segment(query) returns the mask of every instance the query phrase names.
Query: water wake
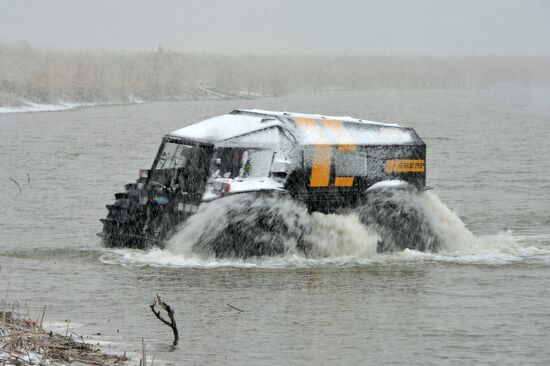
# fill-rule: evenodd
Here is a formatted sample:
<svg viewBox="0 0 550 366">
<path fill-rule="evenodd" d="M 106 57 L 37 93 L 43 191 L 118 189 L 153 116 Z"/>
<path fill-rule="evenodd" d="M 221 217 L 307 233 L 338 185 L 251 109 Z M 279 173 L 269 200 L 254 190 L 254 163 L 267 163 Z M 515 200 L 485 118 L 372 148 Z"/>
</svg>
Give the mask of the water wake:
<svg viewBox="0 0 550 366">
<path fill-rule="evenodd" d="M 357 213 L 335 214 L 309 213 L 303 204 L 284 196 L 258 196 L 251 194 L 228 197 L 202 206 L 198 213 L 189 219 L 167 245 L 167 249 L 173 253 L 184 255 L 199 255 L 205 257 L 232 258 L 243 258 L 267 256 L 288 256 L 295 255 L 310 258 L 323 258 L 345 256 L 370 257 L 376 253 L 379 236 L 367 226 L 362 224 Z"/>
<path fill-rule="evenodd" d="M 203 205 L 196 214 L 189 219 L 171 239 L 164 250 L 156 249 L 145 251 L 122 249 L 110 251 L 102 257 L 103 262 L 127 265 L 146 265 L 176 267 L 195 267 L 210 268 L 223 266 L 272 268 L 324 266 L 343 266 L 403 262 L 433 261 L 482 264 L 506 264 L 529 260 L 550 263 L 550 246 L 529 246 L 529 240 L 520 240 L 508 232 L 478 237 L 468 230 L 462 220 L 431 191 L 418 192 L 407 187 L 384 187 L 370 191 L 364 204 L 353 210 L 336 214 L 308 213 L 306 207 L 296 201 L 284 196 L 235 195 Z"/>
</svg>

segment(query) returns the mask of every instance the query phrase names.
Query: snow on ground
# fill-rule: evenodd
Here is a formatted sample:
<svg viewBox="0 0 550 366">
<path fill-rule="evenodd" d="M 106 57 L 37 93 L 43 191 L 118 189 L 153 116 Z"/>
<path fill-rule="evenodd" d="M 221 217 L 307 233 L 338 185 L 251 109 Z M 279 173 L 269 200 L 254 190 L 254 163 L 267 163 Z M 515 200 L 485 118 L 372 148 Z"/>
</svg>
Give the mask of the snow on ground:
<svg viewBox="0 0 550 366">
<path fill-rule="evenodd" d="M 29 102 L 25 102 L 25 104 L 20 106 L 10 106 L 8 107 L 4 106 L 0 106 L 0 113 L 9 113 L 32 112 L 59 111 L 73 109 L 86 106 L 92 106 L 96 104 L 90 103 L 82 103 L 66 102 L 62 102 L 54 104 L 44 104 Z"/>
<path fill-rule="evenodd" d="M 22 352 L 15 354 L 0 349 L 0 364 L 8 366 L 15 365 L 27 364 L 34 365 L 52 365 L 49 361 L 44 359 L 43 356 L 35 352 L 30 351 Z"/>
</svg>

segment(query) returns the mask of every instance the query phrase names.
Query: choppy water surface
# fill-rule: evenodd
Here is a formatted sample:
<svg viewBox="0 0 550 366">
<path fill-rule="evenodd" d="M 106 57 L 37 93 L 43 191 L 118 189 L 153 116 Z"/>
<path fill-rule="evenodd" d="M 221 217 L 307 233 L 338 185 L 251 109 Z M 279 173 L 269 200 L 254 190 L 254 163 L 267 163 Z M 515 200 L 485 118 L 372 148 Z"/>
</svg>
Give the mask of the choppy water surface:
<svg viewBox="0 0 550 366">
<path fill-rule="evenodd" d="M 252 101 L 202 101 L 88 108 L 65 112 L 0 114 L 0 293 L 9 286 L 9 299 L 28 302 L 35 311 L 49 303 L 47 318 L 55 326 L 70 318 L 74 331 L 102 344 L 108 352 L 135 352 L 144 337 L 149 355 L 155 354 L 158 364 L 230 364 L 548 364 L 550 360 L 550 108 L 550 89 L 502 89 L 494 90 L 332 92 L 303 94 Z M 353 116 L 413 126 L 428 144 L 428 184 L 435 189 L 424 194 L 421 201 L 445 241 L 442 251 L 432 254 L 408 250 L 377 255 L 374 235 L 352 214 L 345 216 L 315 214 L 308 219 L 313 229 L 309 239 L 316 243 L 315 256 L 291 255 L 263 259 L 217 260 L 198 256 L 189 251 L 194 233 L 209 216 L 197 217 L 193 226 L 177 234 L 164 251 L 103 250 L 95 235 L 115 192 L 136 178 L 138 169 L 150 166 L 162 135 L 183 125 L 238 108 L 251 107 Z M 176 309 L 182 344 L 172 350 L 170 330 L 158 322 L 147 306 L 157 292 Z M 9 176 L 21 184 L 22 194 Z M 231 310 L 229 303 L 245 311 Z"/>
</svg>

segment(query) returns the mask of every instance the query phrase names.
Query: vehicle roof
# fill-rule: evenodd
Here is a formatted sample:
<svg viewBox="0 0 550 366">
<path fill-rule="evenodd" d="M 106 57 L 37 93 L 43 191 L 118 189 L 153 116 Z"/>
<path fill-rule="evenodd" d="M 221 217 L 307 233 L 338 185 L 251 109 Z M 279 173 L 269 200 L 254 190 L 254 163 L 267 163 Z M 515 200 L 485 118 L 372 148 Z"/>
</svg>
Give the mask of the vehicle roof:
<svg viewBox="0 0 550 366">
<path fill-rule="evenodd" d="M 367 124 L 381 126 L 402 127 L 398 124 L 371 121 L 360 119 L 355 118 L 348 116 L 331 116 L 316 114 L 311 114 L 291 112 L 286 112 L 272 111 L 257 109 L 238 109 L 231 112 L 234 114 L 252 114 L 257 115 L 277 117 L 288 118 L 294 119 L 295 118 L 303 118 L 315 120 L 339 120 L 337 121 Z"/>
<path fill-rule="evenodd" d="M 346 116 L 329 116 L 314 114 L 270 111 L 255 109 L 248 110 L 239 109 L 233 111 L 229 114 L 213 117 L 172 132 L 166 136 L 212 143 L 217 143 L 271 128 L 278 127 L 288 131 L 295 139 L 296 144 L 304 145 L 333 144 L 379 145 L 384 144 L 423 144 L 423 142 L 413 129 L 394 124 L 362 120 Z"/>
</svg>

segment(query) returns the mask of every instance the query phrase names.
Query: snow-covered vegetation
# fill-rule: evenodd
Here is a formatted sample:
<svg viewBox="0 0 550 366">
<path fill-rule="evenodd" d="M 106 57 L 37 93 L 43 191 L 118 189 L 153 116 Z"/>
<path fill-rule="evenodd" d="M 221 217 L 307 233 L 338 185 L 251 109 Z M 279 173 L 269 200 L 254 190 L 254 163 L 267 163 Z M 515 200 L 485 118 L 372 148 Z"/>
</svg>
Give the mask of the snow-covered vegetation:
<svg viewBox="0 0 550 366">
<path fill-rule="evenodd" d="M 112 366 L 127 364 L 128 359 L 124 356 L 111 355 L 103 353 L 89 343 L 84 342 L 84 338 L 80 336 L 82 342 L 74 340 L 75 333 L 69 331 L 69 322 L 67 326 L 64 336 L 42 328 L 46 306 L 37 321 L 33 321 L 30 315 L 13 312 L 16 304 L 14 303 L 11 311 L 0 311 L 0 365 L 71 365 L 75 364 Z M 6 300 L 2 302 L 4 310 Z"/>
<path fill-rule="evenodd" d="M 162 49 L 138 53 L 120 53 L 102 50 L 86 51 L 69 51 L 34 49 L 24 43 L 0 45 L 0 107 L 26 107 L 29 103 L 48 104 L 73 103 L 132 103 L 144 101 L 279 95 L 299 90 L 350 89 L 467 88 L 533 85 L 537 86 L 550 85 L 550 56 L 483 56 L 438 58 L 434 57 L 356 56 L 213 55 L 180 53 Z"/>
</svg>

